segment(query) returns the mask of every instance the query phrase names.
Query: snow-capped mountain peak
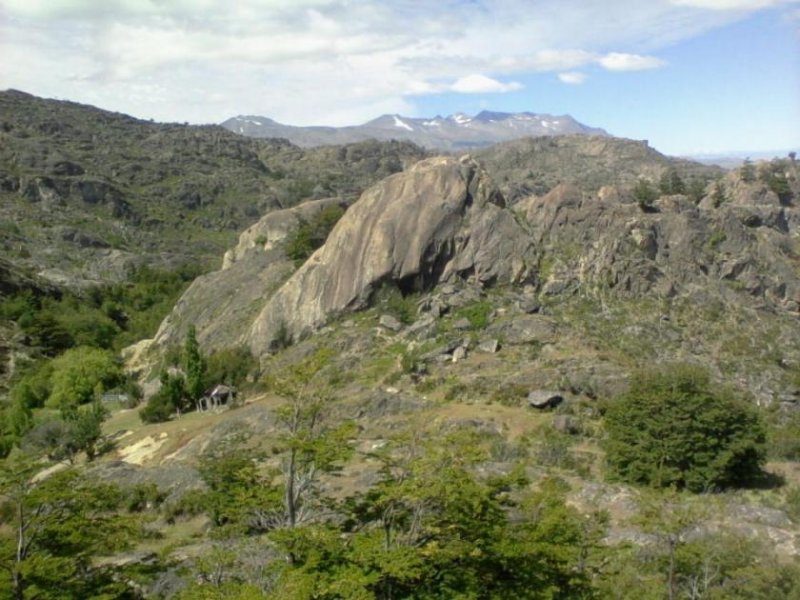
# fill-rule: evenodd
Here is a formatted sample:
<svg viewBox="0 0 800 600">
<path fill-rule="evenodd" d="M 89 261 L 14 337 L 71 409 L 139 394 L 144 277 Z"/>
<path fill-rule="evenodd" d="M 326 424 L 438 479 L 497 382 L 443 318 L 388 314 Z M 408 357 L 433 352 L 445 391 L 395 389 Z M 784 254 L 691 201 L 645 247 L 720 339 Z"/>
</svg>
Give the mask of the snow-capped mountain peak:
<svg viewBox="0 0 800 600">
<path fill-rule="evenodd" d="M 345 127 L 298 127 L 283 125 L 265 117 L 251 116 L 239 116 L 224 122 L 223 126 L 239 134 L 255 137 L 285 138 L 296 144 L 304 147 L 355 142 L 369 139 L 388 140 L 394 139 L 410 141 L 424 147 L 449 150 L 481 147 L 524 137 L 550 136 L 571 134 L 608 135 L 604 130 L 585 126 L 568 115 L 558 116 L 528 112 L 511 113 L 484 110 L 473 117 L 460 111 L 443 118 L 439 115 L 432 118 L 413 118 L 395 114 L 383 115 L 362 125 Z"/>
</svg>

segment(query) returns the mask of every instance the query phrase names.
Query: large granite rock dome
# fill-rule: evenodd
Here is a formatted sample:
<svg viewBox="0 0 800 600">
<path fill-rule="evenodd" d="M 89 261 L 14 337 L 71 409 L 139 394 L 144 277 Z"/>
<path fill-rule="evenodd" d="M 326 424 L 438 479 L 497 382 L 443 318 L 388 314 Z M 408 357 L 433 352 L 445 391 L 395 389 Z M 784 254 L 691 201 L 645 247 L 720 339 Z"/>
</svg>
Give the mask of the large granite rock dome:
<svg viewBox="0 0 800 600">
<path fill-rule="evenodd" d="M 533 247 L 530 238 L 505 207 L 504 199 L 485 172 L 469 156 L 461 159 L 438 157 L 422 161 L 407 171 L 390 177 L 366 191 L 334 228 L 327 241 L 273 296 L 255 320 L 246 340 L 255 354 L 263 353 L 280 337 L 287 335 L 293 338 L 320 326 L 333 315 L 366 306 L 375 290 L 384 282 L 391 282 L 405 292 L 429 289 L 438 283 L 458 277 L 471 278 L 483 284 L 519 281 L 529 273 L 526 259 Z"/>
</svg>

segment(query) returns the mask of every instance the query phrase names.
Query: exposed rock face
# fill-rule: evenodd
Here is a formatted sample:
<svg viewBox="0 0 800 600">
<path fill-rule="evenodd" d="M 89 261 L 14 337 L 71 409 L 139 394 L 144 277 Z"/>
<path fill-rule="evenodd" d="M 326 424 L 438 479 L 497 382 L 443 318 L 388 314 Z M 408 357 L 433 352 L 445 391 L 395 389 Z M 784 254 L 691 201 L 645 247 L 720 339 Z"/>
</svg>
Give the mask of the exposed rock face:
<svg viewBox="0 0 800 600">
<path fill-rule="evenodd" d="M 296 207 L 272 212 L 263 217 L 256 223 L 247 229 L 240 235 L 237 246 L 227 251 L 224 255 L 222 269 L 224 270 L 229 268 L 248 253 L 256 249 L 268 251 L 273 249 L 304 222 L 310 221 L 323 210 L 330 206 L 339 206 L 345 209 L 350 203 L 340 198 L 329 198 L 306 202 Z"/>
<path fill-rule="evenodd" d="M 741 290 L 790 311 L 796 311 L 800 293 L 797 258 L 792 250 L 794 232 L 789 224 L 798 220 L 798 208 L 781 205 L 774 194 L 748 186 L 732 186 L 734 192 L 728 202 L 716 208 L 706 199 L 697 206 L 684 196 L 663 196 L 656 203 L 654 210 L 646 212 L 619 194 L 588 195 L 569 185 L 559 185 L 546 195 L 521 202 L 516 207 L 530 224 L 534 241 L 546 257 L 546 267 L 540 270 L 540 287 L 546 296 L 579 290 L 594 292 L 606 290 L 632 297 L 640 297 L 652 293 L 665 298 L 694 288 L 724 299 Z"/>
<path fill-rule="evenodd" d="M 392 176 L 366 191 L 334 228 L 327 241 L 275 294 L 257 317 L 247 337 L 251 349 L 257 354 L 265 352 L 281 336 L 297 337 L 320 326 L 332 315 L 366 306 L 375 290 L 384 282 L 393 282 L 403 291 L 424 290 L 457 276 L 470 277 L 485 284 L 520 281 L 529 273 L 526 260 L 532 249 L 529 237 L 504 207 L 504 201 L 497 189 L 476 163 L 466 156 L 460 160 L 439 157 L 422 161 L 406 172 Z"/>
</svg>

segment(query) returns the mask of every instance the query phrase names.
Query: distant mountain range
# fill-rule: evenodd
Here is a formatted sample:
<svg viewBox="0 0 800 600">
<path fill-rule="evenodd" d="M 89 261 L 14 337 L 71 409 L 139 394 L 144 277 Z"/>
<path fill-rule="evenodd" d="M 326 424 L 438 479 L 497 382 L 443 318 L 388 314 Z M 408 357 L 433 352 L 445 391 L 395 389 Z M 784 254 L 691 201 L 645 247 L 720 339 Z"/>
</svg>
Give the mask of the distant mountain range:
<svg viewBox="0 0 800 600">
<path fill-rule="evenodd" d="M 236 133 L 250 137 L 271 138 L 284 138 L 302 147 L 351 143 L 370 139 L 383 140 L 406 140 L 427 148 L 451 150 L 490 146 L 497 143 L 526 137 L 580 134 L 609 136 L 605 130 L 584 125 L 568 115 L 557 116 L 527 112 L 513 113 L 483 111 L 473 117 L 459 112 L 448 117 L 414 118 L 387 114 L 361 125 L 342 127 L 329 127 L 319 126 L 301 127 L 284 125 L 266 117 L 256 116 L 238 116 L 223 122 L 222 126 Z"/>
</svg>

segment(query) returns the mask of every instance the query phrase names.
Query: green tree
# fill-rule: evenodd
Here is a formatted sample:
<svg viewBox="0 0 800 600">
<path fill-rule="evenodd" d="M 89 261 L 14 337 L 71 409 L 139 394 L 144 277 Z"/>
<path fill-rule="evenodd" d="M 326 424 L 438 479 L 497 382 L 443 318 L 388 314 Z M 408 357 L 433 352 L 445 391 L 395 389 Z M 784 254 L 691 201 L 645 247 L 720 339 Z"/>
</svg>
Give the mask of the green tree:
<svg viewBox="0 0 800 600">
<path fill-rule="evenodd" d="M 69 435 L 65 451 L 71 462 L 79 452 L 85 452 L 88 460 L 92 461 L 101 451 L 99 444 L 103 438 L 102 423 L 108 416 L 108 411 L 102 404 L 99 399 L 86 406 L 72 408 L 63 413 L 63 417 L 68 426 Z"/>
<path fill-rule="evenodd" d="M 92 558 L 102 553 L 124 549 L 138 534 L 138 520 L 118 512 L 122 496 L 119 490 L 113 485 L 82 478 L 73 470 L 67 470 L 45 477 L 33 477 L 40 467 L 22 454 L 0 463 L 0 515 L 5 526 L 0 528 L 0 567 L 8 574 L 0 583 L 0 596 L 20 600 L 30 599 L 93 598 L 127 598 L 129 591 L 126 584 L 116 581 L 111 572 L 93 565 Z"/>
<path fill-rule="evenodd" d="M 689 183 L 687 192 L 689 196 L 697 205 L 705 196 L 707 184 L 705 180 L 698 178 L 692 178 Z"/>
<path fill-rule="evenodd" d="M 207 366 L 205 374 L 205 388 L 219 383 L 223 383 L 237 388 L 247 383 L 247 379 L 258 367 L 257 361 L 246 347 L 238 346 L 239 347 L 224 348 L 211 353 L 207 360 Z"/>
<path fill-rule="evenodd" d="M 671 167 L 662 173 L 659 183 L 659 188 L 662 195 L 686 194 L 686 185 L 675 168 Z"/>
<path fill-rule="evenodd" d="M 543 481 L 535 492 L 521 492 L 525 480 L 518 476 L 480 478 L 472 471 L 488 457 L 486 444 L 473 432 L 458 432 L 421 443 L 413 434 L 383 449 L 379 456 L 383 464 L 381 480 L 367 492 L 349 500 L 349 518 L 340 527 L 329 525 L 309 525 L 275 532 L 270 537 L 292 558 L 287 564 L 274 563 L 278 570 L 276 585 L 269 598 L 302 599 L 319 598 L 430 599 L 467 598 L 578 598 L 591 596 L 591 587 L 585 565 L 586 548 L 599 544 L 599 535 L 589 538 L 582 518 L 564 502 L 566 486 L 553 480 Z M 515 509 L 515 523 L 508 520 L 508 508 Z"/>
<path fill-rule="evenodd" d="M 187 334 L 183 351 L 183 364 L 186 375 L 186 382 L 185 390 L 190 400 L 197 401 L 203 394 L 205 381 L 204 377 L 206 370 L 206 362 L 201 354 L 196 335 L 196 329 L 194 325 L 190 325 Z"/>
<path fill-rule="evenodd" d="M 257 533 L 269 530 L 274 524 L 271 517 L 280 510 L 282 500 L 280 490 L 273 485 L 274 471 L 260 469 L 257 460 L 261 457 L 241 446 L 234 445 L 219 452 L 213 452 L 203 457 L 200 466 L 200 473 L 209 489 L 203 495 L 201 502 L 217 530 L 216 537 Z"/>
<path fill-rule="evenodd" d="M 774 160 L 769 163 L 764 163 L 759 170 L 759 179 L 766 184 L 769 189 L 776 194 L 781 202 L 786 203 L 792 198 L 792 189 L 786 174 L 786 166 L 785 161 L 778 160 Z"/>
<path fill-rule="evenodd" d="M 744 160 L 739 172 L 741 180 L 744 182 L 749 183 L 756 181 L 756 170 L 754 165 L 749 157 Z"/>
<path fill-rule="evenodd" d="M 292 527 L 312 517 L 318 509 L 320 476 L 337 473 L 353 451 L 347 440 L 354 434 L 354 425 L 350 422 L 335 425 L 329 417 L 330 391 L 325 370 L 329 363 L 329 353 L 319 352 L 303 362 L 284 371 L 280 376 L 268 378 L 267 385 L 278 395 L 288 401 L 278 412 L 280 431 L 274 452 L 281 455 L 281 468 L 284 503 L 282 515 L 276 515 L 276 526 Z"/>
<path fill-rule="evenodd" d="M 112 388 L 123 380 L 122 371 L 114 356 L 108 351 L 89 347 L 78 347 L 67 351 L 52 361 L 53 372 L 51 378 L 52 390 L 46 404 L 52 408 L 64 409 L 88 403 L 94 399 L 97 392 Z"/>
<path fill-rule="evenodd" d="M 712 189 L 711 197 L 712 203 L 714 208 L 717 208 L 727 201 L 728 199 L 726 191 L 725 186 L 721 181 L 716 181 Z"/>
<path fill-rule="evenodd" d="M 183 375 L 178 372 L 171 373 L 167 370 L 162 370 L 160 374 L 160 387 L 157 392 L 150 397 L 147 403 L 139 412 L 141 420 L 146 423 L 151 423 L 167 421 L 174 413 L 179 412 L 187 407 L 186 399 L 185 382 Z"/>
<path fill-rule="evenodd" d="M 766 429 L 756 409 L 724 387 L 712 385 L 707 374 L 698 368 L 687 366 L 674 366 L 658 372 L 639 372 L 632 379 L 630 389 L 616 400 L 606 414 L 605 424 L 608 432 L 607 459 L 613 475 L 627 482 L 658 487 L 675 486 L 695 491 L 746 484 L 758 476 L 766 457 L 765 445 Z"/>
<path fill-rule="evenodd" d="M 80 452 L 85 452 L 88 460 L 92 460 L 106 448 L 103 443 L 102 423 L 109 414 L 99 401 L 94 401 L 89 406 L 71 407 L 63 411 L 60 418 L 54 418 L 41 422 L 30 430 L 21 440 L 21 446 L 27 450 L 39 454 L 44 454 L 51 460 L 67 460 L 73 464 Z"/>
<path fill-rule="evenodd" d="M 651 209 L 655 201 L 658 197 L 658 192 L 648 180 L 644 178 L 639 178 L 636 183 L 633 189 L 633 195 L 642 210 L 647 210 Z"/>
<path fill-rule="evenodd" d="M 291 234 L 286 239 L 286 255 L 299 265 L 303 263 L 315 250 L 323 245 L 332 229 L 345 212 L 343 208 L 337 205 L 332 205 L 324 208 L 309 221 L 303 223 Z"/>
</svg>

